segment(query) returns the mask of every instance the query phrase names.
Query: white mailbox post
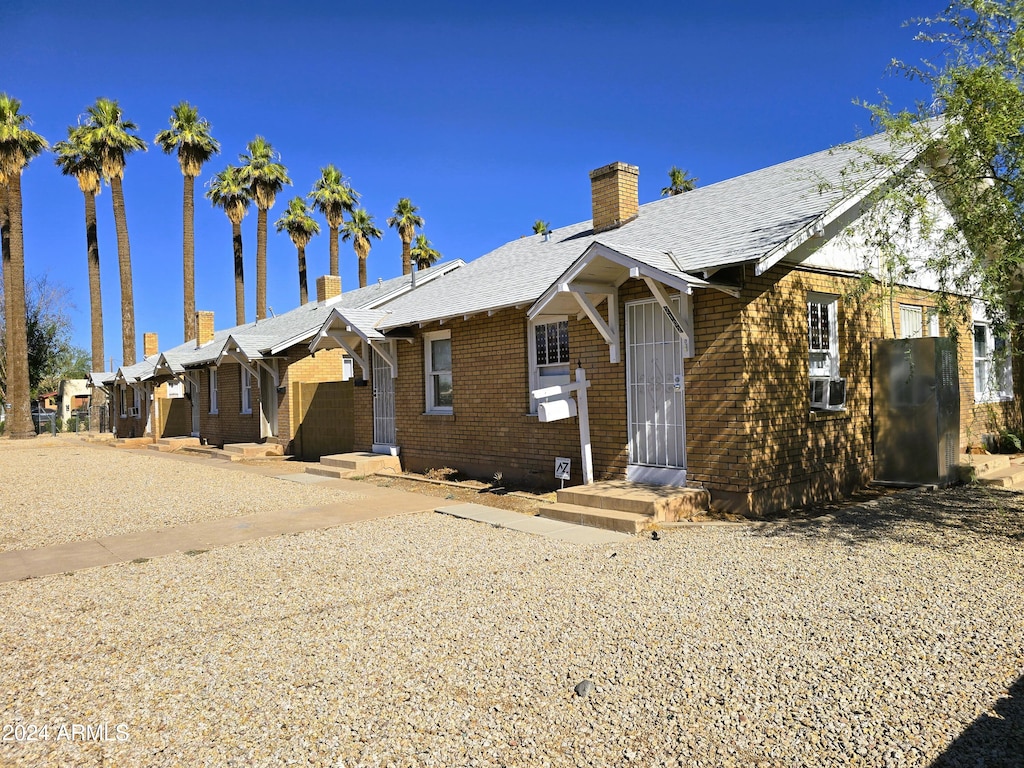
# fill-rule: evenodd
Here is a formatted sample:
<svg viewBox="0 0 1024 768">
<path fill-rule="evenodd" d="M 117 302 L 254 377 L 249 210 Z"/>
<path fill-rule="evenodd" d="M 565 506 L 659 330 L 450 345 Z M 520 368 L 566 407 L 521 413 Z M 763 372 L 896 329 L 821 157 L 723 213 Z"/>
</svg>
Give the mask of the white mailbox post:
<svg viewBox="0 0 1024 768">
<path fill-rule="evenodd" d="M 544 388 L 532 391 L 532 396 L 536 399 L 555 397 L 556 399 L 538 404 L 538 417 L 541 422 L 555 421 L 578 415 L 581 447 L 583 481 L 585 485 L 593 483 L 593 471 L 587 393 L 587 389 L 590 385 L 583 368 L 577 368 L 575 372 L 575 383 Z M 572 392 L 576 394 L 575 401 L 569 397 Z"/>
</svg>

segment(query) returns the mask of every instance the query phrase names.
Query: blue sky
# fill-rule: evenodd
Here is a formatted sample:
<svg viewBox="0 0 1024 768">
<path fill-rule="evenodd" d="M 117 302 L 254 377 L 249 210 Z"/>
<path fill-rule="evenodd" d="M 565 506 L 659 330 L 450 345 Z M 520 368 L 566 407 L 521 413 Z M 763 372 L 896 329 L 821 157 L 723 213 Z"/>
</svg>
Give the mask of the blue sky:
<svg viewBox="0 0 1024 768">
<path fill-rule="evenodd" d="M 470 260 L 530 231 L 538 217 L 557 228 L 591 218 L 588 171 L 616 160 L 640 166 L 640 202 L 656 199 L 672 164 L 688 169 L 701 186 L 829 147 L 872 131 L 868 115 L 853 99 L 877 100 L 883 91 L 899 106 L 925 96 L 919 86 L 886 72 L 890 59 L 933 55 L 902 22 L 941 11 L 944 0 L 889 0 L 697 3 L 679 2 L 518 2 L 514 4 L 369 2 L 360 8 L 338 2 L 91 2 L 7 0 L 0 6 L 0 89 L 20 99 L 36 130 L 53 144 L 98 96 L 117 99 L 148 144 L 167 124 L 172 105 L 187 99 L 210 121 L 223 151 L 207 165 L 197 185 L 196 236 L 197 308 L 214 310 L 218 329 L 234 324 L 230 222 L 201 196 L 202 184 L 237 156 L 257 133 L 274 144 L 293 181 L 270 212 L 268 303 L 278 314 L 298 305 L 296 251 L 287 236 L 272 231 L 290 196 L 307 195 L 323 164 L 340 166 L 381 228 L 399 197 L 410 197 L 426 221 L 425 233 L 446 258 Z M 154 147 L 128 160 L 124 182 L 133 264 L 139 358 L 143 332 L 156 331 L 163 349 L 182 343 L 181 176 L 176 158 Z M 45 274 L 71 288 L 73 343 L 89 350 L 88 298 L 82 194 L 44 154 L 27 167 L 23 179 L 27 275 Z M 97 198 L 105 327 L 105 368 L 122 363 L 117 258 L 109 189 Z M 368 256 L 369 281 L 401 274 L 400 239 L 389 229 Z M 247 319 L 255 313 L 255 209 L 244 221 Z M 328 272 L 326 223 L 307 249 L 311 293 L 316 276 Z M 341 243 L 342 287 L 357 288 L 356 259 L 349 243 Z"/>
</svg>

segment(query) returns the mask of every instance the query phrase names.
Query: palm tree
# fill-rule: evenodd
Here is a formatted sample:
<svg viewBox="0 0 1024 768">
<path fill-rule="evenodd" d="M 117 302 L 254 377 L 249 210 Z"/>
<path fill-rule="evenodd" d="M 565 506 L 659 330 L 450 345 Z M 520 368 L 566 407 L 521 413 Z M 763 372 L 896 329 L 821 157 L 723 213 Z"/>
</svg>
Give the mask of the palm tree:
<svg viewBox="0 0 1024 768">
<path fill-rule="evenodd" d="M 266 318 L 266 263 L 267 241 L 267 212 L 275 204 L 276 196 L 285 184 L 292 185 L 286 169 L 279 161 L 280 157 L 264 137 L 257 136 L 247 146 L 247 153 L 240 154 L 239 158 L 242 164 L 240 170 L 243 183 L 247 184 L 258 209 L 257 231 L 256 288 L 256 319 L 260 320 Z"/>
<path fill-rule="evenodd" d="M 315 183 L 308 197 L 313 201 L 313 208 L 325 216 L 329 227 L 330 275 L 339 276 L 339 229 L 343 222 L 343 213 L 351 214 L 360 196 L 343 177 L 341 171 L 333 165 L 321 168 L 321 176 Z"/>
<path fill-rule="evenodd" d="M 536 219 L 534 223 L 532 228 L 534 233 L 542 235 L 546 234 L 550 232 L 550 223 L 544 221 L 540 219 Z"/>
<path fill-rule="evenodd" d="M 90 298 L 91 342 L 91 359 L 95 368 L 102 368 L 104 356 L 102 304 L 99 252 L 97 231 L 96 196 L 101 190 L 101 167 L 99 159 L 86 140 L 82 126 L 68 127 L 68 138 L 55 144 L 53 148 L 56 155 L 55 162 L 63 175 L 74 177 L 84 196 L 88 278 Z"/>
<path fill-rule="evenodd" d="M 195 289 L 194 194 L 194 183 L 204 164 L 215 154 L 219 154 L 219 143 L 210 135 L 210 123 L 204 118 L 200 118 L 197 109 L 186 101 L 182 101 L 173 107 L 169 122 L 171 127 L 158 133 L 154 140 L 168 155 L 176 150 L 184 180 L 183 199 L 183 269 L 184 341 L 197 338 L 195 323 Z"/>
<path fill-rule="evenodd" d="M 242 180 L 241 168 L 229 165 L 209 181 L 206 196 L 215 207 L 221 207 L 231 222 L 234 260 L 236 320 L 237 325 L 245 325 L 243 251 L 242 244 L 241 223 L 252 200 L 249 187 Z"/>
<path fill-rule="evenodd" d="M 410 198 L 400 198 L 395 206 L 392 216 L 386 220 L 387 226 L 396 229 L 402 242 L 402 263 L 403 275 L 411 273 L 411 267 L 412 259 L 410 251 L 410 246 L 417 227 L 421 228 L 425 225 L 423 218 L 417 215 L 418 207 L 411 203 Z"/>
<path fill-rule="evenodd" d="M 126 158 L 131 152 L 147 149 L 145 142 L 131 132 L 137 130 L 137 124 L 124 119 L 117 101 L 99 97 L 95 104 L 87 108 L 88 119 L 83 127 L 83 135 L 91 148 L 99 157 L 103 177 L 110 184 L 118 253 L 121 292 L 123 365 L 133 365 L 136 361 L 136 340 L 130 247 L 126 217 L 122 181 Z"/>
<path fill-rule="evenodd" d="M 319 233 L 320 229 L 319 224 L 310 216 L 310 211 L 302 197 L 296 196 L 290 200 L 287 210 L 275 223 L 277 232 L 286 231 L 297 249 L 300 298 L 300 304 L 304 305 L 308 300 L 305 248 L 313 236 Z"/>
<path fill-rule="evenodd" d="M 411 257 L 415 262 L 418 270 L 426 269 L 441 259 L 441 254 L 431 246 L 431 244 L 426 235 L 421 233 L 416 236 L 415 241 L 411 249 Z"/>
<path fill-rule="evenodd" d="M 690 177 L 689 172 L 674 165 L 668 172 L 670 180 L 670 185 L 661 189 L 661 196 L 673 196 L 694 190 L 699 179 L 696 177 Z"/>
<path fill-rule="evenodd" d="M 0 93 L 0 185 L 4 190 L 3 204 L 9 237 L 2 240 L 8 245 L 2 252 L 5 302 L 7 374 L 6 396 L 12 407 L 8 430 L 12 438 L 29 438 L 35 435 L 31 420 L 26 313 L 24 246 L 22 207 L 21 175 L 28 162 L 48 147 L 43 137 L 29 129 L 30 117 L 20 112 L 21 102 L 5 93 Z"/>
<path fill-rule="evenodd" d="M 346 241 L 352 240 L 354 249 L 359 260 L 358 273 L 360 288 L 365 287 L 367 283 L 366 266 L 366 259 L 371 249 L 370 238 L 381 239 L 383 233 L 374 224 L 374 217 L 363 208 L 358 208 L 351 213 L 351 218 L 345 221 L 342 228 L 342 239 Z"/>
</svg>

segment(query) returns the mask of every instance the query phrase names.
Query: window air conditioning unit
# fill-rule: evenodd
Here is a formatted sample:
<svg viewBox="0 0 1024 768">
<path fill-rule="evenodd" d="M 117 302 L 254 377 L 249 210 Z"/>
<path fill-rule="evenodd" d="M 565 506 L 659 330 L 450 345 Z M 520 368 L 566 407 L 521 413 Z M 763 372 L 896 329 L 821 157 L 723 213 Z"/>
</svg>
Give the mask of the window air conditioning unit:
<svg viewBox="0 0 1024 768">
<path fill-rule="evenodd" d="M 811 407 L 815 409 L 835 411 L 844 409 L 846 398 L 846 379 L 842 378 L 835 379 L 812 377 L 810 381 L 810 391 Z"/>
<path fill-rule="evenodd" d="M 130 407 L 128 410 L 128 416 L 137 418 L 140 414 L 140 407 Z"/>
</svg>

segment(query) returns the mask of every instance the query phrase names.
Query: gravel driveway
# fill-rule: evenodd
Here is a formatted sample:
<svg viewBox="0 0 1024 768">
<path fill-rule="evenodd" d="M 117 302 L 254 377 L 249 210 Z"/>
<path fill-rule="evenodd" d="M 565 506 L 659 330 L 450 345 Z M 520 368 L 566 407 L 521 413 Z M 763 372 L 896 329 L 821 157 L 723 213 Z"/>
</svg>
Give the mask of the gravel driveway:
<svg viewBox="0 0 1024 768">
<path fill-rule="evenodd" d="M 1024 504 L 1020 495 L 969 488 L 942 492 L 897 494 L 808 523 L 678 529 L 618 546 L 574 546 L 431 513 L 256 541 L 228 548 L 0 585 L 0 765 L 55 765 L 578 766 L 1021 766 L 1024 753 Z M 73 520 L 78 507 L 54 500 L 53 512 Z M 147 463 L 151 483 L 172 462 Z M 596 686 L 585 698 L 573 691 L 586 678 Z M 201 488 L 188 488 L 192 504 L 203 505 Z"/>
</svg>

